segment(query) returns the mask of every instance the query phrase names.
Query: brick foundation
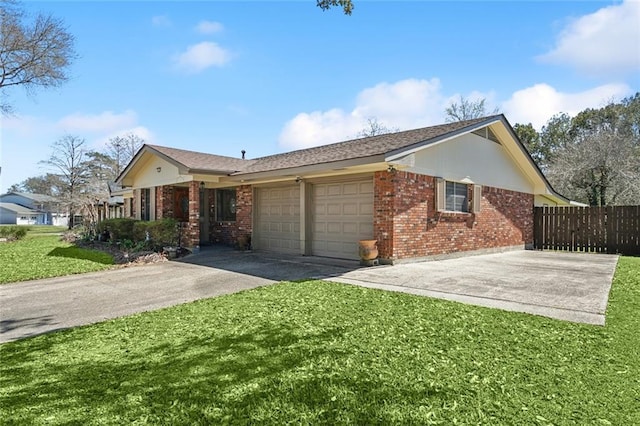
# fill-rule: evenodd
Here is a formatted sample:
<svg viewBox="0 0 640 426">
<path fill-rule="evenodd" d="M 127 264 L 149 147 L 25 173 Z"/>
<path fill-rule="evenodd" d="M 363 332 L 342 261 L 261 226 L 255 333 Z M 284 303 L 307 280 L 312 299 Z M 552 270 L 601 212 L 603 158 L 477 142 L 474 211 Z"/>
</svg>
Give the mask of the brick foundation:
<svg viewBox="0 0 640 426">
<path fill-rule="evenodd" d="M 482 193 L 481 210 L 477 213 L 447 213 L 435 211 L 435 177 L 399 171 L 393 172 L 381 171 L 374 174 L 374 230 L 381 258 L 391 260 L 395 259 L 416 258 L 458 252 L 529 244 L 533 242 L 533 195 L 498 188 L 483 186 Z"/>
</svg>

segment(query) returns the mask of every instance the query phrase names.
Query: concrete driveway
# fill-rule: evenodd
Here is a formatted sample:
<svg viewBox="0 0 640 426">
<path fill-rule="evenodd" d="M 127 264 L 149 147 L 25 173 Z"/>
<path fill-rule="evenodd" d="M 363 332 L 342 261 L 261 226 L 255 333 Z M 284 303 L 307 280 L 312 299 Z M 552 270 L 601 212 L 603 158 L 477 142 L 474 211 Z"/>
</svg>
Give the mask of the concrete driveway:
<svg viewBox="0 0 640 426">
<path fill-rule="evenodd" d="M 618 259 L 616 255 L 519 250 L 492 254 L 462 257 L 453 259 L 378 267 L 357 270 L 343 274 L 334 281 L 393 291 L 398 291 L 483 306 L 528 313 L 576 322 L 604 325 L 609 292 Z"/>
<path fill-rule="evenodd" d="M 258 287 L 279 281 L 314 278 L 441 298 L 502 309 L 526 312 L 561 319 L 602 325 L 617 256 L 605 255 L 518 251 L 420 263 L 362 268 L 357 262 L 313 257 L 285 256 L 253 252 L 240 252 L 222 248 L 212 248 L 176 261 L 72 276 L 10 284 L 0 286 L 0 343 L 61 329 L 103 321 L 109 319 Z"/>
<path fill-rule="evenodd" d="M 358 266 L 357 262 L 321 261 L 312 263 L 304 262 L 302 258 L 292 260 L 286 257 L 276 257 L 215 247 L 175 261 L 116 269 L 100 272 L 0 285 L 0 343 L 76 326 L 94 323 L 123 316 L 250 289 L 280 281 L 315 277 L 319 278 L 341 274 Z"/>
</svg>

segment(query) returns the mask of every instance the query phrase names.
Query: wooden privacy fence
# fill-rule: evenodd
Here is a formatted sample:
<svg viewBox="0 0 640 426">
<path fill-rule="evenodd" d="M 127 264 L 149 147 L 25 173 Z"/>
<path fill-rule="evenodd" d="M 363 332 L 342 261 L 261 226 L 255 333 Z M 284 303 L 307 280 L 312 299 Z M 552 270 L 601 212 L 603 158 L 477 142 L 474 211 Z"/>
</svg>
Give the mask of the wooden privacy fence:
<svg viewBox="0 0 640 426">
<path fill-rule="evenodd" d="M 640 255 L 640 206 L 611 206 L 607 207 L 534 207 L 534 248 L 541 249 L 587 252 L 616 253 L 630 255 Z"/>
</svg>

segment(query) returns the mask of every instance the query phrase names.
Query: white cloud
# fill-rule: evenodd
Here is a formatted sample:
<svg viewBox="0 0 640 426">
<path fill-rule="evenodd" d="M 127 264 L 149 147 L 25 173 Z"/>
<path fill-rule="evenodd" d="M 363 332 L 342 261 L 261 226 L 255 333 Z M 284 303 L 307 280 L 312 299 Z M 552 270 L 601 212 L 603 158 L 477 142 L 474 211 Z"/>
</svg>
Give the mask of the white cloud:
<svg viewBox="0 0 640 426">
<path fill-rule="evenodd" d="M 138 126 L 127 128 L 122 128 L 108 134 L 102 135 L 94 140 L 91 143 L 94 148 L 99 149 L 103 148 L 108 144 L 110 139 L 118 136 L 123 137 L 129 134 L 135 135 L 142 139 L 146 144 L 151 144 L 155 143 L 155 136 L 147 127 L 138 125 Z"/>
<path fill-rule="evenodd" d="M 218 22 L 210 21 L 200 21 L 196 26 L 195 29 L 198 33 L 207 35 L 221 32 L 224 28 L 222 24 Z"/>
<path fill-rule="evenodd" d="M 445 95 L 437 78 L 428 80 L 408 79 L 392 83 L 384 83 L 362 90 L 356 97 L 356 105 L 351 111 L 336 107 L 324 111 L 304 112 L 298 114 L 284 125 L 279 137 L 279 143 L 283 148 L 292 149 L 304 148 L 342 141 L 354 138 L 365 128 L 367 119 L 372 118 L 389 128 L 410 129 L 440 124 L 445 121 L 445 108 L 460 99 L 460 94 Z M 606 84 L 577 93 L 564 93 L 547 84 L 541 83 L 515 92 L 504 102 L 497 101 L 495 92 L 474 91 L 461 97 L 473 101 L 484 99 L 487 113 L 492 115 L 494 107 L 498 106 L 512 124 L 530 122 L 539 130 L 553 115 L 563 112 L 574 115 L 587 108 L 598 108 L 613 100 L 619 100 L 632 92 L 626 84 Z"/>
<path fill-rule="evenodd" d="M 440 81 L 434 78 L 430 80 L 410 79 L 402 80 L 395 83 L 381 83 L 363 90 L 357 95 L 355 108 L 348 112 L 338 108 L 299 114 L 285 124 L 279 138 L 280 145 L 287 148 L 304 148 L 353 138 L 366 127 L 366 119 L 375 118 L 386 127 L 404 129 L 426 126 L 442 122 L 446 99 L 441 93 Z"/>
<path fill-rule="evenodd" d="M 160 27 L 170 27 L 172 24 L 171 20 L 165 15 L 159 15 L 157 16 L 153 16 L 151 20 L 153 26 Z"/>
<path fill-rule="evenodd" d="M 640 1 L 634 0 L 628 0 L 619 4 L 605 7 L 591 14 L 583 16 L 570 22 L 561 32 L 556 41 L 556 46 L 549 52 L 538 57 L 540 61 L 549 63 L 569 65 L 588 75 L 617 75 L 640 70 Z"/>
<path fill-rule="evenodd" d="M 82 133 L 86 132 L 97 133 L 106 133 L 116 131 L 117 129 L 133 127 L 137 121 L 137 115 L 133 110 L 128 110 L 121 113 L 115 113 L 111 111 L 106 111 L 99 114 L 91 114 L 75 113 L 64 117 L 58 121 L 57 126 L 60 130 L 69 133 Z"/>
<path fill-rule="evenodd" d="M 221 67 L 231 60 L 231 56 L 229 52 L 214 42 L 203 42 L 190 46 L 183 52 L 174 56 L 173 61 L 177 69 L 190 74 L 198 73 L 213 66 Z"/>
<path fill-rule="evenodd" d="M 553 115 L 564 112 L 572 116 L 587 108 L 599 108 L 613 100 L 618 100 L 630 94 L 630 88 L 624 84 L 606 84 L 582 92 L 572 93 L 564 93 L 559 91 L 547 84 L 542 83 L 514 92 L 510 98 L 502 104 L 502 108 L 510 123 L 531 123 L 536 129 L 540 129 Z"/>
<path fill-rule="evenodd" d="M 0 193 L 5 191 L 12 184 L 21 182 L 29 177 L 36 176 L 47 172 L 46 168 L 39 164 L 39 160 L 46 160 L 52 152 L 52 144 L 66 133 L 73 134 L 85 139 L 89 149 L 101 150 L 110 138 L 133 133 L 144 139 L 146 143 L 155 143 L 155 135 L 146 127 L 140 124 L 136 112 L 128 110 L 121 113 L 106 111 L 98 114 L 76 113 L 54 120 L 39 116 L 16 115 L 2 118 L 2 168 L 0 176 Z"/>
</svg>

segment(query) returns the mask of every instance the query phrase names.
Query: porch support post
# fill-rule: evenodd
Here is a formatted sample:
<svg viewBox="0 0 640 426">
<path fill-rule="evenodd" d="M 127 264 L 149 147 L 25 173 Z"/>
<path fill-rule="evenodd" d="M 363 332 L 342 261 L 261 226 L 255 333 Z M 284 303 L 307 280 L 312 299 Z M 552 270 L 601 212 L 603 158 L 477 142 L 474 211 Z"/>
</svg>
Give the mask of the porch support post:
<svg viewBox="0 0 640 426">
<path fill-rule="evenodd" d="M 200 235 L 200 214 L 199 210 L 200 204 L 200 190 L 198 181 L 191 181 L 189 184 L 189 219 L 186 232 L 186 239 L 187 247 L 193 251 L 197 251 L 199 249 Z"/>
</svg>

